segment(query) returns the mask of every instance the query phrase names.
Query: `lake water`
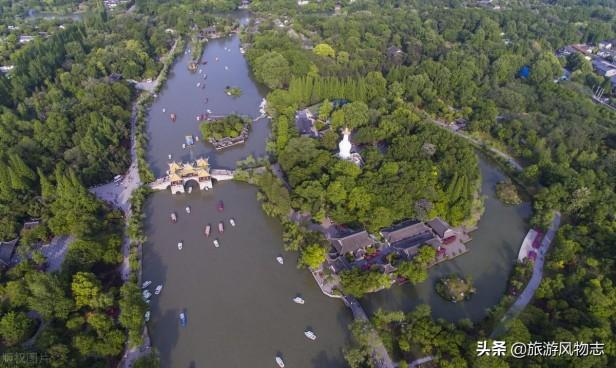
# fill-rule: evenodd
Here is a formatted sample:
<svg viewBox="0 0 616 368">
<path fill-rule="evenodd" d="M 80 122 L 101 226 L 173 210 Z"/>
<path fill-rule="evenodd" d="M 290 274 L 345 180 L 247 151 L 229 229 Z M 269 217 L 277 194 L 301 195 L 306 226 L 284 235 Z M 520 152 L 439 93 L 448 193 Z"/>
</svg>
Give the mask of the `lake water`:
<svg viewBox="0 0 616 368">
<path fill-rule="evenodd" d="M 289 367 L 344 367 L 342 349 L 348 342 L 348 325 L 351 321 L 351 315 L 342 302 L 323 295 L 308 271 L 296 269 L 296 255 L 282 252 L 282 231 L 280 223 L 264 214 L 256 198 L 256 188 L 244 183 L 224 182 L 216 183 L 213 190 L 204 193 L 196 189 L 190 194 L 172 196 L 168 191 L 154 193 L 148 200 L 146 226 L 148 240 L 144 247 L 143 272 L 144 280 L 153 280 L 153 285 L 164 284 L 162 294 L 152 297 L 149 328 L 153 344 L 160 352 L 162 367 L 273 367 L 275 354 L 280 353 Z M 187 68 L 191 55 L 186 54 L 177 61 L 164 88 L 151 108 L 149 116 L 149 160 L 156 175 L 164 175 L 170 153 L 175 160 L 190 160 L 205 154 L 214 168 L 233 168 L 236 161 L 250 154 L 262 157 L 269 132 L 268 119 L 256 121 L 246 144 L 217 153 L 210 145 L 199 142 L 190 150 L 181 149 L 185 134 L 198 135 L 199 122 L 194 117 L 209 108 L 213 115 L 224 115 L 234 112 L 256 117 L 264 94 L 250 78 L 248 66 L 240 52 L 238 36 L 210 41 L 206 47 L 204 58 L 209 64 L 200 66 L 207 75 L 206 89 L 197 88 L 196 83 L 205 81 L 198 73 L 190 73 Z M 229 97 L 223 92 L 226 85 L 241 87 L 243 94 L 238 98 Z M 185 309 L 188 319 L 187 327 L 179 327 L 178 315 Z M 303 333 L 308 327 L 318 335 L 317 341 L 309 341 Z M 291 299 L 300 293 L 307 302 L 303 305 L 294 304 Z M 171 225 L 169 218 L 170 211 L 177 211 L 179 220 Z M 212 225 L 211 238 L 204 237 L 204 228 L 208 223 Z M 225 221 L 225 232 L 221 235 L 216 231 L 219 221 Z M 218 200 L 224 200 L 225 212 L 217 212 Z M 168 116 L 172 111 L 177 114 L 177 121 L 172 124 Z M 281 253 L 286 260 L 281 266 L 275 259 Z M 218 237 L 221 247 L 216 249 L 211 241 Z M 238 224 L 232 228 L 228 221 L 232 216 Z M 192 208 L 190 216 L 183 210 L 189 204 Z M 183 250 L 176 249 L 178 241 L 183 241 Z"/>
<path fill-rule="evenodd" d="M 162 294 L 152 297 L 149 329 L 153 344 L 160 352 L 162 367 L 273 367 L 275 354 L 281 354 L 289 367 L 345 367 L 341 349 L 348 343 L 351 315 L 341 301 L 324 296 L 308 271 L 296 269 L 296 255 L 282 252 L 281 224 L 264 214 L 256 198 L 256 188 L 244 183 L 214 183 L 214 189 L 206 193 L 196 189 L 190 194 L 172 196 L 168 191 L 154 193 L 148 200 L 146 226 L 148 240 L 144 247 L 143 272 L 144 280 L 153 280 L 153 285 L 164 284 Z M 169 153 L 176 161 L 186 161 L 207 155 L 213 168 L 233 168 L 236 161 L 250 155 L 263 156 L 270 123 L 266 118 L 255 123 L 246 144 L 216 153 L 211 145 L 200 142 L 190 149 L 181 149 L 186 135 L 200 136 L 195 116 L 210 108 L 213 115 L 242 114 L 258 117 L 260 103 L 266 91 L 253 83 L 247 63 L 240 52 L 238 36 L 209 41 L 205 49 L 201 74 L 188 72 L 187 65 L 193 55 L 184 53 L 173 67 L 165 86 L 150 109 L 148 121 L 149 150 L 148 159 L 156 175 L 161 177 L 167 168 Z M 481 160 L 486 211 L 470 244 L 471 253 L 431 269 L 429 281 L 417 286 L 397 286 L 364 298 L 363 303 L 370 312 L 379 308 L 409 310 L 417 304 L 426 303 L 431 305 L 436 316 L 453 320 L 466 317 L 477 319 L 485 315 L 485 309 L 497 303 L 502 296 L 511 267 L 527 228 L 524 219 L 529 215 L 529 205 L 506 207 L 494 198 L 494 184 L 504 176 L 489 163 Z M 454 272 L 473 277 L 478 292 L 470 301 L 455 305 L 441 300 L 433 291 L 433 284 L 440 276 Z M 223 92 L 226 86 L 240 87 L 243 95 L 234 99 Z M 302 334 L 308 327 L 318 335 L 317 341 L 310 341 Z M 188 327 L 180 327 L 178 317 L 181 310 L 187 313 Z M 306 305 L 297 305 L 290 300 L 299 293 L 306 299 Z M 212 235 L 207 239 L 202 232 L 207 223 L 212 224 Z M 169 213 L 178 212 L 179 222 L 170 224 Z M 216 231 L 219 221 L 226 223 L 224 235 Z M 225 212 L 217 212 L 218 200 L 225 202 Z M 274 258 L 282 254 L 285 258 L 285 265 L 279 265 Z M 168 115 L 177 113 L 177 122 L 172 123 Z M 216 249 L 211 242 L 219 238 L 221 246 Z M 228 221 L 232 216 L 238 224 L 232 228 Z M 178 241 L 183 241 L 183 250 L 176 249 Z M 189 215 L 183 210 L 187 205 L 193 209 Z M 204 82 L 206 89 L 197 88 L 196 84 Z"/>
</svg>

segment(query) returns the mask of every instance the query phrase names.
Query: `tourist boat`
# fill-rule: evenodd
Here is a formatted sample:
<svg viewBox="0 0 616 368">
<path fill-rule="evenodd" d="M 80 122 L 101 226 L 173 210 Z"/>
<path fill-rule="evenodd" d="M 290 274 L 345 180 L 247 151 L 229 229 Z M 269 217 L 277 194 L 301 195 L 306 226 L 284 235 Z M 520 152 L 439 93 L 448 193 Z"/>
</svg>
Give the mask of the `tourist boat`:
<svg viewBox="0 0 616 368">
<path fill-rule="evenodd" d="M 217 239 L 216 238 L 213 242 L 214 245 L 217 249 L 220 245 Z"/>
<path fill-rule="evenodd" d="M 317 336 L 312 331 L 308 330 L 304 332 L 304 335 L 311 340 L 316 340 Z"/>
<path fill-rule="evenodd" d="M 218 204 L 217 208 L 219 212 L 225 211 L 224 210 L 224 203 L 221 199 L 218 203 Z"/>
<path fill-rule="evenodd" d="M 148 322 L 150 319 L 150 311 L 147 311 L 145 314 L 145 322 Z"/>
<path fill-rule="evenodd" d="M 170 218 L 172 223 L 176 223 L 177 221 L 177 214 L 174 212 L 173 211 L 170 215 Z"/>
<path fill-rule="evenodd" d="M 142 289 L 144 289 L 148 287 L 148 286 L 152 284 L 152 281 L 149 280 L 145 281 L 142 285 Z"/>
<path fill-rule="evenodd" d="M 163 286 L 161 283 L 160 285 L 158 285 L 155 289 L 155 295 L 159 295 L 162 290 Z"/>
<path fill-rule="evenodd" d="M 224 231 L 224 224 L 221 220 L 221 222 L 219 222 L 218 229 L 220 233 L 223 233 Z"/>
<path fill-rule="evenodd" d="M 194 145 L 194 137 L 191 135 L 186 135 L 185 138 L 185 144 L 189 146 L 192 145 Z"/>
<path fill-rule="evenodd" d="M 182 250 L 183 246 L 183 242 L 178 242 L 177 246 L 179 250 Z"/>
<path fill-rule="evenodd" d="M 205 228 L 204 234 L 208 237 L 210 236 L 211 229 L 211 225 L 209 224 L 207 224 Z"/>
<path fill-rule="evenodd" d="M 191 209 L 190 206 L 187 206 L 185 209 L 186 213 L 189 214 L 191 213 Z"/>
<path fill-rule="evenodd" d="M 174 122 L 176 121 L 176 115 L 175 113 L 171 113 L 170 116 L 171 121 Z"/>
<path fill-rule="evenodd" d="M 292 299 L 295 303 L 299 304 L 303 304 L 305 303 L 304 299 L 299 296 L 296 296 L 296 297 Z"/>
<path fill-rule="evenodd" d="M 231 225 L 231 226 L 235 227 L 236 225 L 236 224 L 233 218 L 232 217 L 229 221 Z"/>
<path fill-rule="evenodd" d="M 278 263 L 282 265 L 283 263 L 284 265 L 284 262 L 283 257 L 279 256 L 277 258 L 276 256 L 276 261 L 277 259 Z"/>
<path fill-rule="evenodd" d="M 187 321 L 186 314 L 183 312 L 182 311 L 179 315 L 180 324 L 183 328 L 184 327 L 187 325 Z"/>
<path fill-rule="evenodd" d="M 152 294 L 147 290 L 148 289 L 144 290 L 142 294 L 144 299 L 146 299 L 146 300 L 150 298 Z"/>
<path fill-rule="evenodd" d="M 280 368 L 284 368 L 285 366 L 283 361 L 281 357 L 276 355 L 275 360 L 277 364 Z"/>
</svg>

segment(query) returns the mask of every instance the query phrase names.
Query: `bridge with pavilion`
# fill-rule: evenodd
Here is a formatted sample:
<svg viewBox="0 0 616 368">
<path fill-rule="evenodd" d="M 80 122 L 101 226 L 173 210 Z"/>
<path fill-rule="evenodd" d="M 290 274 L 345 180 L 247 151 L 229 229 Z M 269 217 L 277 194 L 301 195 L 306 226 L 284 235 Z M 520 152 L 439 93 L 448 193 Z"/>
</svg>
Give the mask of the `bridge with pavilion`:
<svg viewBox="0 0 616 368">
<path fill-rule="evenodd" d="M 198 184 L 200 190 L 208 190 L 213 188 L 212 179 L 219 181 L 226 180 L 231 180 L 234 176 L 234 172 L 230 170 L 224 170 L 210 169 L 208 158 L 200 158 L 193 162 L 177 162 L 173 161 L 169 163 L 169 169 L 166 176 L 159 178 L 149 185 L 151 189 L 158 190 L 162 190 L 171 189 L 172 194 L 180 193 L 184 193 L 186 184 L 192 181 Z"/>
</svg>

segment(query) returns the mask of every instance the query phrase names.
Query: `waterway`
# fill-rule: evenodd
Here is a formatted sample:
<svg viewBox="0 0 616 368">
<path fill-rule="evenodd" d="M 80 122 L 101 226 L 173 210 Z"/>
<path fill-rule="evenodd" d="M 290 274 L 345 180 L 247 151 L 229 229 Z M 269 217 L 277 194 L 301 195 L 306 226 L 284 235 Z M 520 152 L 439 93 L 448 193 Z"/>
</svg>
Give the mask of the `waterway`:
<svg viewBox="0 0 616 368">
<path fill-rule="evenodd" d="M 149 329 L 154 347 L 160 350 L 162 367 L 274 367 L 274 356 L 281 353 L 288 367 L 345 367 L 341 350 L 349 340 L 348 328 L 352 315 L 339 300 L 324 297 L 308 271 L 296 269 L 296 255 L 282 252 L 281 227 L 277 221 L 264 215 L 256 198 L 256 188 L 244 183 L 216 183 L 210 192 L 201 192 L 195 188 L 191 194 L 173 196 L 167 191 L 154 193 L 147 202 L 145 223 L 148 240 L 144 247 L 143 278 L 165 286 L 162 293 L 152 297 Z M 167 82 L 149 111 L 148 122 L 149 149 L 148 159 L 156 175 L 161 177 L 167 168 L 169 153 L 176 161 L 186 161 L 206 155 L 214 168 L 233 168 L 236 161 L 250 155 L 263 156 L 270 129 L 268 119 L 262 119 L 254 123 L 249 139 L 245 144 L 217 153 L 211 145 L 200 142 L 190 149 L 181 149 L 186 135 L 200 136 L 195 116 L 211 109 L 212 115 L 243 114 L 256 118 L 265 91 L 252 80 L 248 66 L 239 49 L 238 36 L 210 41 L 205 49 L 203 58 L 209 64 L 200 66 L 202 73 L 190 73 L 186 67 L 193 55 L 184 53 L 173 66 Z M 487 308 L 497 303 L 503 294 L 508 276 L 527 228 L 525 221 L 530 211 L 528 204 L 512 207 L 503 206 L 495 197 L 494 184 L 503 178 L 503 174 L 487 160 L 480 160 L 486 211 L 470 244 L 472 252 L 432 269 L 429 280 L 418 286 L 400 286 L 365 297 L 362 302 L 371 313 L 380 308 L 407 311 L 421 303 L 430 303 L 435 316 L 454 320 L 467 317 L 475 320 L 484 316 Z M 433 291 L 434 282 L 442 275 L 456 272 L 473 278 L 477 293 L 470 301 L 457 305 L 441 300 Z M 236 98 L 224 94 L 225 86 L 241 87 L 243 94 Z M 188 326 L 180 327 L 177 316 L 183 310 L 188 316 Z M 314 342 L 305 338 L 303 333 L 309 327 L 319 336 Z M 171 224 L 168 217 L 172 210 L 179 214 L 179 223 Z M 306 301 L 305 305 L 294 304 L 291 299 L 300 293 Z M 202 232 L 207 223 L 212 224 L 212 237 L 206 238 Z M 225 223 L 224 235 L 215 231 L 220 220 Z M 279 265 L 274 258 L 281 254 L 285 257 L 285 265 Z M 218 200 L 225 202 L 225 212 L 217 212 Z M 217 237 L 222 245 L 217 249 L 211 243 Z M 168 117 L 173 112 L 178 115 L 173 124 Z M 238 224 L 232 228 L 228 221 L 232 216 Z M 176 249 L 178 241 L 183 241 L 183 250 Z M 184 212 L 186 205 L 192 208 L 190 215 Z M 204 82 L 206 89 L 197 88 L 196 84 Z"/>
<path fill-rule="evenodd" d="M 296 255 L 283 252 L 281 224 L 264 214 L 256 198 L 256 188 L 244 183 L 224 182 L 214 184 L 214 190 L 201 193 L 197 188 L 190 194 L 172 196 L 168 191 L 154 193 L 147 202 L 145 223 L 148 240 L 144 247 L 143 278 L 165 286 L 161 294 L 152 296 L 149 329 L 153 344 L 160 352 L 162 367 L 273 367 L 275 354 L 281 354 L 288 367 L 345 367 L 342 351 L 349 338 L 348 325 L 353 318 L 342 302 L 323 295 L 309 272 L 296 268 Z M 269 132 L 268 119 L 262 119 L 255 123 L 246 144 L 216 153 L 211 145 L 199 142 L 190 150 L 181 148 L 185 134 L 198 135 L 199 122 L 194 117 L 210 108 L 213 115 L 225 115 L 233 112 L 257 117 L 260 103 L 265 92 L 252 81 L 247 63 L 239 51 L 238 36 L 210 41 L 203 52 L 208 65 L 200 65 L 203 74 L 189 72 L 186 67 L 192 56 L 185 53 L 174 65 L 168 80 L 149 112 L 149 161 L 156 175 L 163 175 L 167 167 L 169 153 L 176 160 L 190 160 L 205 154 L 215 168 L 233 168 L 236 161 L 249 155 L 260 156 L 265 153 L 265 143 Z M 240 87 L 244 93 L 236 99 L 226 95 L 223 90 L 227 85 Z M 318 335 L 317 341 L 309 341 L 303 333 L 308 327 Z M 181 328 L 177 317 L 181 311 L 186 311 L 188 324 Z M 169 222 L 170 211 L 178 212 L 179 221 L 174 225 Z M 306 301 L 304 305 L 295 304 L 291 299 L 300 293 Z M 204 226 L 209 223 L 213 226 L 211 238 L 204 237 Z M 224 235 L 217 232 L 219 220 L 225 223 Z M 218 200 L 224 200 L 224 212 L 217 212 Z M 282 266 L 274 259 L 281 253 L 286 262 Z M 177 113 L 177 121 L 173 124 L 168 117 L 171 112 Z M 217 237 L 221 247 L 216 249 L 211 241 Z M 233 216 L 238 226 L 231 227 L 228 220 Z M 205 81 L 206 89 L 197 88 L 196 83 Z M 178 241 L 183 241 L 183 250 L 176 249 Z M 187 205 L 192 209 L 189 215 L 184 211 Z"/>
<path fill-rule="evenodd" d="M 434 317 L 454 321 L 465 318 L 477 321 L 485 317 L 488 309 L 499 302 L 506 289 L 508 279 L 517 258 L 518 252 L 528 229 L 527 220 L 532 212 L 529 203 L 524 203 L 517 206 L 507 206 L 498 200 L 495 193 L 495 184 L 506 177 L 495 164 L 480 155 L 480 167 L 482 178 L 482 194 L 484 198 L 485 211 L 478 224 L 478 229 L 471 234 L 472 240 L 469 244 L 470 252 L 434 267 L 430 271 L 428 280 L 416 286 L 407 284 L 368 295 L 360 301 L 371 314 L 379 309 L 408 311 L 421 304 L 430 304 Z M 434 286 L 440 277 L 455 273 L 472 279 L 476 292 L 469 301 L 455 304 L 444 300 L 435 293 Z"/>
</svg>

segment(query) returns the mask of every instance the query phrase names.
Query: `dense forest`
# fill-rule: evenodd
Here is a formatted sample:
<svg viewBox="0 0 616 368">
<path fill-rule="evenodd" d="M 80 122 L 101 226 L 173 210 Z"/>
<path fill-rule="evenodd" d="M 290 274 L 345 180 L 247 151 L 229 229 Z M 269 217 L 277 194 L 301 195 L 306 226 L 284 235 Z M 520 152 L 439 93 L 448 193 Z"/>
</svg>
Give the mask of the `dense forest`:
<svg viewBox="0 0 616 368">
<path fill-rule="evenodd" d="M 129 163 L 131 105 L 137 95 L 128 79 L 141 80 L 155 78 L 161 69 L 160 58 L 167 53 L 176 38 L 165 23 L 139 14 L 108 14 L 102 7 L 82 14 L 82 21 L 67 22 L 43 38 L 37 38 L 11 51 L 9 59 L 14 68 L 0 78 L 0 241 L 19 240 L 15 257 L 21 261 L 2 273 L 0 332 L 5 353 L 31 351 L 47 358 L 47 367 L 105 367 L 117 360 L 126 346 L 127 332 L 132 346 L 140 343 L 145 307 L 139 287 L 133 282 L 123 284 L 117 269 L 123 258 L 120 249 L 124 236 L 123 214 L 95 198 L 86 188 L 105 182 L 126 171 Z M 39 247 L 52 239 L 62 241 L 61 236 L 69 236 L 68 252 L 58 272 L 44 272 L 51 266 Z M 14 367 L 18 363 L 4 360 L 1 365 Z M 23 227 L 24 222 L 36 220 L 35 226 Z M 36 339 L 22 345 L 36 333 Z"/>
<path fill-rule="evenodd" d="M 566 224 L 559 232 L 545 267 L 545 276 L 531 305 L 510 325 L 505 341 L 600 341 L 606 345 L 605 354 L 588 358 L 536 357 L 526 359 L 475 357 L 476 340 L 486 339 L 514 297 L 506 295 L 481 323 L 432 321 L 429 309 L 421 308 L 409 313 L 378 313 L 372 319 L 391 352 L 405 362 L 428 354 L 437 357 L 439 367 L 519 367 L 523 366 L 562 367 L 566 366 L 609 367 L 616 363 L 611 347 L 614 343 L 614 265 L 616 237 L 616 197 L 613 186 L 616 181 L 616 113 L 591 101 L 591 88 L 609 85 L 609 80 L 594 74 L 588 62 L 576 56 L 557 57 L 554 51 L 570 44 L 616 39 L 616 10 L 612 1 L 502 2 L 497 10 L 493 5 L 471 7 L 457 1 L 410 1 L 373 1 L 343 2 L 337 16 L 332 14 L 333 3 L 300 7 L 288 1 L 253 2 L 254 9 L 262 11 L 260 24 L 251 24 L 243 38 L 256 79 L 274 89 L 268 97 L 268 108 L 274 116 L 274 138 L 269 147 L 280 163 L 291 187 L 289 204 L 318 218 L 330 215 L 336 222 L 360 224 L 372 230 L 403 217 L 417 217 L 416 200 L 429 198 L 432 210 L 455 223 L 469 214 L 453 210 L 450 194 L 466 193 L 465 184 L 451 185 L 454 180 L 472 184 L 476 176 L 474 155 L 470 147 L 431 125 L 433 119 L 449 122 L 462 118 L 470 135 L 510 153 L 524 163 L 525 170 L 514 178 L 533 196 L 532 226 L 546 227 L 556 209 L 563 214 Z M 293 125 L 296 109 L 339 98 L 352 102 L 342 107 L 313 109 L 322 138 L 317 140 L 299 136 Z M 353 139 L 367 164 L 361 169 L 333 157 L 340 136 L 338 129 L 346 124 L 354 129 Z M 358 344 L 346 353 L 351 367 L 370 367 L 368 342 L 362 339 L 362 324 L 352 326 Z M 565 67 L 573 72 L 569 81 L 559 81 Z M 368 275 L 366 283 L 378 287 L 379 279 Z M 352 288 L 356 278 L 346 278 Z M 519 285 L 519 274 L 511 280 Z"/>
</svg>

